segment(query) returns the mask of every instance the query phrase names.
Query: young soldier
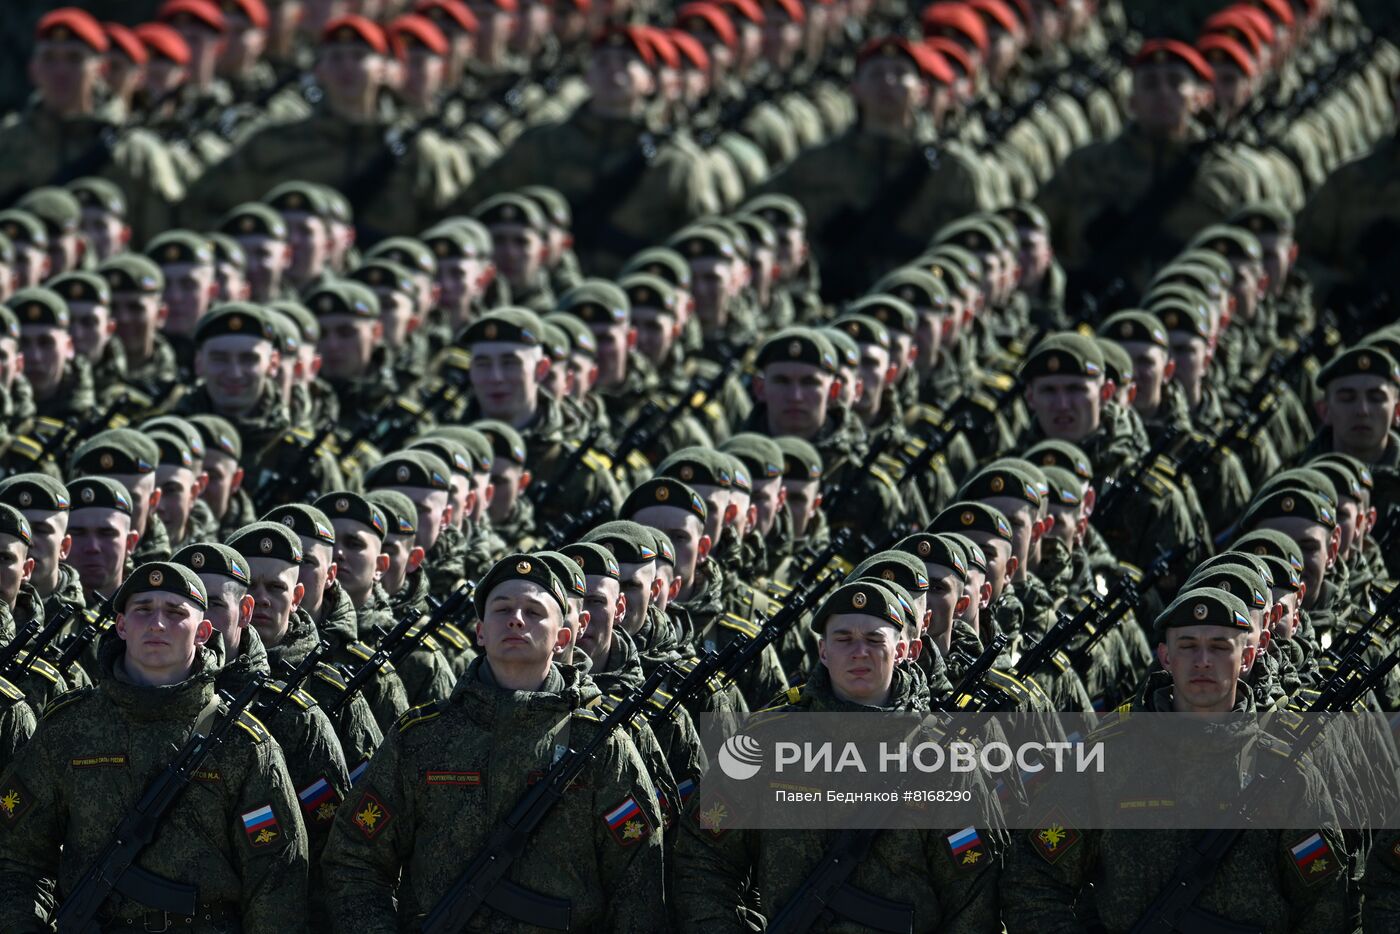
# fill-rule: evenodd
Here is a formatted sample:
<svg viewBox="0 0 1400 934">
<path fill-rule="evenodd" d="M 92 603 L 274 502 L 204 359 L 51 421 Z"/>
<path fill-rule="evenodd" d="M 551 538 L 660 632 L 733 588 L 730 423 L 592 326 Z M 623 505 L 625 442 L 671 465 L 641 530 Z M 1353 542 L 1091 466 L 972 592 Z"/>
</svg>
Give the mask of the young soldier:
<svg viewBox="0 0 1400 934">
<path fill-rule="evenodd" d="M 216 660 L 205 644 L 212 633 L 205 588 L 193 571 L 178 565 L 155 561 L 127 581 L 115 596 L 117 638 L 103 642 L 97 686 L 70 693 L 47 709 L 44 730 L 25 746 L 0 781 L 7 836 L 0 872 L 0 927 L 23 930 L 63 901 L 140 797 L 149 777 L 165 767 L 193 730 L 207 732 L 225 707 L 215 692 Z M 279 748 L 255 716 L 244 711 L 223 747 L 205 764 L 167 814 L 135 865 L 164 880 L 198 886 L 197 915 L 178 918 L 121 896 L 108 898 L 99 915 L 102 926 L 184 927 L 190 931 L 302 929 L 308 861 L 306 836 L 297 815 L 297 800 Z"/>
<path fill-rule="evenodd" d="M 589 710 L 602 696 L 575 668 L 554 665 L 555 651 L 567 647 L 571 636 L 563 624 L 566 589 L 543 561 L 532 555 L 512 554 L 495 564 L 477 587 L 478 639 L 486 654 L 473 661 L 448 700 L 417 708 L 401 719 L 372 762 L 353 804 L 339 812 L 324 863 L 335 928 L 387 934 L 419 921 L 433 907 L 527 787 L 531 773 L 549 768 L 557 741 L 577 746 L 588 741 L 599 719 Z M 661 816 L 653 786 L 635 747 L 624 733 L 616 732 L 604 743 L 566 805 L 553 810 L 512 867 L 511 880 L 531 890 L 570 902 L 570 923 L 579 929 L 657 931 L 667 923 L 662 900 Z M 562 725 L 570 732 L 566 741 L 554 731 Z M 499 925 L 513 923 L 493 911 Z"/>
</svg>

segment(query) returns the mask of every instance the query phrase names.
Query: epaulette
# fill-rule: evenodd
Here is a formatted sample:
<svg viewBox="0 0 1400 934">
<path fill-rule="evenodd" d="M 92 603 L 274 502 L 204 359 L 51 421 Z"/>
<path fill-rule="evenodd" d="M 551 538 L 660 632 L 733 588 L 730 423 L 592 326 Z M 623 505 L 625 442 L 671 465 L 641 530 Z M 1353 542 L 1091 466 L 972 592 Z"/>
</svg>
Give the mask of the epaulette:
<svg viewBox="0 0 1400 934">
<path fill-rule="evenodd" d="M 71 705 L 96 690 L 92 687 L 85 687 L 68 691 L 58 696 L 49 702 L 42 711 L 43 719 L 48 720 L 60 710 Z"/>
<path fill-rule="evenodd" d="M 400 715 L 395 724 L 396 731 L 401 734 L 422 723 L 440 716 L 446 706 L 446 701 L 437 701 L 410 708 Z"/>
<path fill-rule="evenodd" d="M 605 699 L 600 699 L 595 705 L 576 708 L 571 713 L 572 717 L 590 722 L 602 722 L 612 708 L 605 706 Z"/>
<path fill-rule="evenodd" d="M 980 391 L 974 391 L 966 396 L 975 404 L 981 408 L 989 412 L 993 412 L 997 410 L 997 400 L 987 393 Z"/>
<path fill-rule="evenodd" d="M 316 702 L 303 690 L 299 688 L 292 692 L 290 696 L 292 700 L 304 709 L 309 709 Z M 269 680 L 264 683 L 265 688 L 279 695 L 286 694 L 286 684 L 276 680 Z"/>
<path fill-rule="evenodd" d="M 324 682 L 329 684 L 340 691 L 345 691 L 347 687 L 346 681 L 339 671 L 332 666 L 325 663 L 319 663 L 314 672 L 315 676 Z"/>
<path fill-rule="evenodd" d="M 701 409 L 709 419 L 715 422 L 721 422 L 725 420 L 725 413 L 718 401 L 711 399 L 705 402 Z"/>
<path fill-rule="evenodd" d="M 1070 671 L 1072 667 L 1071 661 L 1064 651 L 1058 650 L 1052 654 L 1051 659 L 1058 669 L 1063 673 Z"/>
<path fill-rule="evenodd" d="M 347 650 L 353 655 L 363 661 L 369 660 L 373 654 L 373 649 L 358 639 L 347 644 Z"/>
<path fill-rule="evenodd" d="M 794 704 L 798 702 L 802 695 L 802 685 L 796 685 L 787 689 L 784 693 L 787 703 Z"/>
<path fill-rule="evenodd" d="M 750 639 L 756 638 L 760 631 L 760 627 L 752 621 L 731 613 L 726 612 L 717 620 L 720 626 L 740 633 Z"/>
<path fill-rule="evenodd" d="M 1286 758 L 1291 755 L 1292 747 L 1290 743 L 1267 733 L 1259 733 L 1257 743 L 1260 749 Z"/>
<path fill-rule="evenodd" d="M 237 724 L 250 735 L 255 743 L 262 743 L 268 741 L 271 737 L 262 722 L 254 715 L 246 710 L 239 712 Z"/>
<path fill-rule="evenodd" d="M 871 466 L 868 472 L 870 475 L 887 487 L 898 496 L 898 485 L 890 475 L 884 470 L 878 466 Z"/>
<path fill-rule="evenodd" d="M 665 709 L 667 704 L 672 700 L 673 695 L 659 688 L 648 697 L 647 703 L 652 707 L 659 711 Z M 671 715 L 675 715 L 674 709 Z"/>
<path fill-rule="evenodd" d="M 613 463 L 611 459 L 595 450 L 590 449 L 582 458 L 582 462 L 588 466 L 595 472 L 609 473 L 613 468 Z"/>
<path fill-rule="evenodd" d="M 443 623 L 438 631 L 438 635 L 453 648 L 459 651 L 467 649 L 469 644 L 466 635 L 452 623 Z"/>
<path fill-rule="evenodd" d="M 775 579 L 770 579 L 767 583 L 766 590 L 769 598 L 779 603 L 785 603 L 791 595 L 793 590 L 792 586 L 782 581 Z"/>
<path fill-rule="evenodd" d="M 433 636 L 427 636 L 422 639 L 421 643 L 422 647 L 434 652 L 440 651 L 441 649 L 440 645 Z"/>
<path fill-rule="evenodd" d="M 1111 713 L 1103 717 L 1101 721 L 1091 730 L 1084 743 L 1088 744 L 1101 741 L 1121 731 L 1132 714 L 1132 703 L 1128 702 L 1121 705 Z"/>
<path fill-rule="evenodd" d="M 29 661 L 25 667 L 30 672 L 40 676 L 56 684 L 62 683 L 62 676 L 58 669 L 42 658 L 36 657 Z"/>
<path fill-rule="evenodd" d="M 1173 491 L 1168 479 L 1159 475 L 1155 467 L 1142 473 L 1141 480 L 1143 488 L 1154 497 L 1165 497 L 1170 495 Z"/>
<path fill-rule="evenodd" d="M 983 370 L 979 381 L 982 386 L 1004 393 L 1014 388 L 1016 381 L 1010 374 Z"/>
<path fill-rule="evenodd" d="M 627 466 L 631 468 L 634 472 L 645 473 L 654 470 L 653 466 L 643 453 L 639 451 L 633 451 L 627 454 L 626 460 Z"/>
<path fill-rule="evenodd" d="M 24 693 L 6 679 L 0 676 L 0 698 L 13 702 L 24 701 Z"/>
</svg>

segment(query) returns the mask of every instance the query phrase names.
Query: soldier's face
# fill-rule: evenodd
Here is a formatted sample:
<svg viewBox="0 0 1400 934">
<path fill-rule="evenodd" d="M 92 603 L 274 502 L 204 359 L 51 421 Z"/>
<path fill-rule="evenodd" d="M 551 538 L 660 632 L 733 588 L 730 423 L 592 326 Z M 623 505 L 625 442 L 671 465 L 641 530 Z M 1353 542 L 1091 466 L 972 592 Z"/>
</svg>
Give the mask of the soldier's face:
<svg viewBox="0 0 1400 934">
<path fill-rule="evenodd" d="M 1162 667 L 1170 672 L 1173 680 L 1175 709 L 1179 712 L 1228 712 L 1234 705 L 1237 680 L 1246 663 L 1252 664 L 1254 652 L 1246 645 L 1247 635 L 1232 627 L 1213 625 L 1172 628 L 1167 630 L 1165 642 L 1159 644 L 1157 651 Z"/>
<path fill-rule="evenodd" d="M 25 374 L 39 398 L 44 398 L 56 391 L 66 372 L 67 363 L 74 355 L 73 343 L 67 329 L 44 325 L 26 325 L 20 329 L 19 348 L 25 359 Z"/>
<path fill-rule="evenodd" d="M 1054 521 L 1046 535 L 1046 539 L 1052 539 L 1059 542 L 1068 550 L 1073 550 L 1078 538 L 1081 513 L 1079 507 L 1070 507 L 1051 504 L 1049 508 L 1049 515 L 1053 517 Z"/>
<path fill-rule="evenodd" d="M 605 46 L 594 50 L 588 62 L 585 77 L 596 104 L 613 111 L 629 110 L 643 102 L 655 91 L 656 83 L 653 73 L 633 49 L 619 46 Z"/>
<path fill-rule="evenodd" d="M 1356 453 L 1368 462 L 1375 459 L 1374 453 L 1387 447 L 1388 433 L 1396 418 L 1398 393 L 1394 384 L 1382 375 L 1353 375 L 1334 379 L 1327 387 L 1321 411 L 1323 424 L 1332 429 L 1334 449 L 1347 453 Z"/>
<path fill-rule="evenodd" d="M 438 260 L 434 280 L 439 290 L 439 306 L 446 310 L 454 330 L 459 328 L 467 322 L 467 311 L 471 302 L 479 293 L 478 283 L 481 273 L 479 261 L 465 258 L 445 258 Z"/>
<path fill-rule="evenodd" d="M 878 55 L 867 60 L 858 70 L 853 90 L 862 113 L 882 122 L 901 122 L 909 119 L 925 106 L 929 90 L 914 63 L 903 54 L 891 56 Z"/>
<path fill-rule="evenodd" d="M 820 506 L 820 480 L 806 481 L 784 479 L 783 486 L 786 496 L 786 505 L 793 519 L 794 536 L 798 538 L 805 535 L 811 522 Z"/>
<path fill-rule="evenodd" d="M 12 386 L 15 376 L 19 373 L 20 354 L 18 340 L 7 337 L 0 337 L 0 385 L 7 390 Z"/>
<path fill-rule="evenodd" d="M 248 592 L 254 599 L 251 624 L 268 647 L 280 645 L 287 632 L 292 614 L 301 601 L 305 589 L 299 581 L 298 566 L 274 558 L 249 557 L 251 580 Z"/>
<path fill-rule="evenodd" d="M 1133 379 L 1137 389 L 1134 406 L 1142 413 L 1154 413 L 1161 401 L 1162 388 L 1167 376 L 1167 371 L 1170 358 L 1166 349 L 1157 344 L 1147 341 L 1120 341 L 1120 345 L 1131 357 L 1133 365 Z"/>
<path fill-rule="evenodd" d="M 542 352 L 540 348 L 521 344 L 493 341 L 479 341 L 471 347 L 472 360 L 470 374 L 471 383 L 485 417 L 511 422 L 519 415 L 532 409 L 537 397 L 542 370 Z"/>
<path fill-rule="evenodd" d="M 991 586 L 993 600 L 998 598 L 1009 579 L 1009 563 L 1013 556 L 1012 543 L 998 536 L 983 532 L 967 531 L 965 535 L 976 543 L 983 553 L 987 565 L 985 579 Z"/>
<path fill-rule="evenodd" d="M 858 613 L 834 614 L 828 619 L 824 635 L 819 641 L 819 656 L 828 673 L 834 693 L 842 700 L 878 706 L 889 694 L 895 663 L 904 656 L 907 646 L 900 631 L 891 626 L 888 621 Z"/>
<path fill-rule="evenodd" d="M 231 12 L 226 9 L 223 14 L 227 28 L 224 42 L 220 48 L 219 65 L 221 73 L 235 74 L 240 68 L 251 64 L 261 57 L 266 47 L 268 35 L 266 30 L 255 28 L 250 20 L 240 11 Z"/>
<path fill-rule="evenodd" d="M 657 505 L 638 510 L 631 516 L 632 520 L 661 532 L 670 538 L 675 552 L 675 575 L 688 584 L 694 580 L 695 569 L 700 557 L 702 537 L 706 534 L 704 525 L 698 516 L 683 509 Z"/>
<path fill-rule="evenodd" d="M 331 100 L 360 98 L 383 84 L 386 73 L 386 60 L 368 46 L 358 42 L 337 42 L 324 45 L 321 49 L 316 71 Z"/>
<path fill-rule="evenodd" d="M 490 226 L 493 245 L 493 258 L 498 269 L 514 289 L 523 291 L 533 282 L 543 268 L 544 252 L 544 242 L 539 232 L 520 224 L 508 223 L 497 223 Z"/>
<path fill-rule="evenodd" d="M 1190 70 L 1184 63 L 1168 62 L 1160 64 L 1147 64 L 1134 70 L 1130 107 L 1139 124 L 1150 133 L 1163 133 L 1177 131 L 1186 126 L 1198 93 L 1198 88 Z"/>
<path fill-rule="evenodd" d="M 918 350 L 916 361 L 920 369 L 926 372 L 932 370 L 937 362 L 937 356 L 944 342 L 944 337 L 951 319 L 946 309 L 936 309 L 925 306 L 917 307 L 917 325 L 915 340 Z"/>
<path fill-rule="evenodd" d="M 37 91 L 47 106 L 61 112 L 76 107 L 84 97 L 93 93 L 100 79 L 103 61 L 102 56 L 81 41 L 75 39 L 62 41 L 41 41 L 37 43 L 29 67 L 29 75 Z"/>
<path fill-rule="evenodd" d="M 155 511 L 165 525 L 173 540 L 178 541 L 183 539 L 190 513 L 198 497 L 198 485 L 196 476 L 190 468 L 161 465 L 156 469 L 156 481 L 162 495 Z"/>
<path fill-rule="evenodd" d="M 51 266 L 51 261 L 46 250 L 40 247 L 28 244 L 16 244 L 14 269 L 17 288 L 25 288 L 39 285 L 48 276 Z"/>
<path fill-rule="evenodd" d="M 272 377 L 280 363 L 280 355 L 269 341 L 259 336 L 225 334 L 206 339 L 199 347 L 196 356 L 196 374 L 205 380 L 215 403 L 226 411 L 246 411 L 256 403 L 268 379 Z"/>
<path fill-rule="evenodd" d="M 406 343 L 416 318 L 414 301 L 411 296 L 402 292 L 382 289 L 376 289 L 380 304 L 380 321 L 383 327 L 383 340 L 391 347 L 399 347 Z"/>
<path fill-rule="evenodd" d="M 833 375 L 810 363 L 775 362 L 764 367 L 760 401 L 766 403 L 769 434 L 774 436 L 793 435 L 803 438 L 815 437 L 825 423 L 834 379 Z"/>
<path fill-rule="evenodd" d="M 20 540 L 8 535 L 0 535 L 0 598 L 7 607 L 14 607 L 21 584 L 29 579 L 35 567 L 35 561 L 29 557 L 29 546 Z"/>
<path fill-rule="evenodd" d="M 402 589 L 407 574 L 410 570 L 410 559 L 416 547 L 414 536 L 391 534 L 386 536 L 382 546 L 382 553 L 388 560 L 388 567 L 381 577 L 381 582 L 386 592 L 392 595 Z"/>
<path fill-rule="evenodd" d="M 122 612 L 116 615 L 116 632 L 125 643 L 125 662 L 129 672 L 138 675 L 148 682 L 168 684 L 183 680 L 193 663 L 197 646 L 205 643 L 212 633 L 212 626 L 203 609 L 187 597 L 164 591 L 152 591 L 137 594 L 129 598 Z"/>
<path fill-rule="evenodd" d="M 783 486 L 781 477 L 774 477 L 770 479 L 754 480 L 751 502 L 756 510 L 756 527 L 761 535 L 766 536 L 771 532 L 779 510 L 783 503 Z"/>
<path fill-rule="evenodd" d="M 28 555 L 36 562 L 31 576 L 42 596 L 46 596 L 56 580 L 58 565 L 67 555 L 72 543 L 66 541 L 69 515 L 67 511 L 21 510 L 31 527 L 31 542 Z"/>
<path fill-rule="evenodd" d="M 1253 81 L 1238 68 L 1232 65 L 1216 62 L 1213 66 L 1214 78 L 1213 87 L 1215 103 L 1218 109 L 1227 116 L 1237 114 L 1249 101 L 1253 93 Z"/>
<path fill-rule="evenodd" d="M 1041 376 L 1032 380 L 1027 396 L 1028 406 L 1036 416 L 1039 426 L 1047 437 L 1074 442 L 1080 441 L 1099 428 L 1104 384 L 1102 377 L 1058 376 Z"/>
<path fill-rule="evenodd" d="M 358 608 L 368 597 L 378 576 L 385 570 L 381 566 L 382 540 L 373 530 L 358 521 L 346 519 L 331 519 L 336 535 L 334 557 L 338 570 L 337 578 Z"/>
<path fill-rule="evenodd" d="M 378 321 L 345 315 L 327 315 L 320 318 L 321 332 L 317 347 L 322 363 L 322 373 L 330 379 L 349 379 L 361 376 L 367 371 L 377 345 L 381 326 Z"/>
<path fill-rule="evenodd" d="M 605 665 L 612 642 L 614 626 L 621 621 L 621 616 L 627 608 L 625 602 L 621 597 L 621 589 L 618 581 L 601 575 L 585 575 L 587 590 L 582 606 L 589 614 L 589 624 L 579 641 L 579 646 L 590 658 L 596 666 Z"/>
<path fill-rule="evenodd" d="M 1271 591 L 1273 600 L 1280 606 L 1282 611 L 1270 629 L 1275 639 L 1291 639 L 1299 623 L 1299 613 L 1300 603 L 1298 591 L 1290 587 L 1286 588 L 1275 588 Z"/>
<path fill-rule="evenodd" d="M 215 294 L 215 266 L 211 263 L 172 263 L 162 267 L 166 281 L 163 297 L 170 314 L 164 328 L 171 334 L 192 335 L 197 324 L 210 307 Z"/>
<path fill-rule="evenodd" d="M 988 497 L 981 501 L 1002 512 L 1010 524 L 1012 533 L 1011 552 L 1018 562 L 1018 575 L 1023 576 L 1027 568 L 1036 518 L 1035 508 L 1023 500 L 1010 497 Z"/>
<path fill-rule="evenodd" d="M 68 561 L 75 569 L 85 590 L 109 595 L 121 583 L 124 562 L 129 550 L 135 545 L 130 516 L 115 509 L 91 507 L 71 510 L 69 517 L 68 535 L 73 539 Z"/>
<path fill-rule="evenodd" d="M 247 260 L 246 277 L 253 301 L 266 301 L 274 298 L 291 258 L 291 249 L 286 241 L 263 235 L 237 236 L 237 241 L 243 249 Z"/>
<path fill-rule="evenodd" d="M 965 586 L 952 569 L 940 564 L 925 562 L 925 568 L 929 581 L 929 588 L 925 595 L 926 608 L 929 614 L 928 634 L 945 653 L 951 645 L 952 626 Z"/>
<path fill-rule="evenodd" d="M 478 626 L 478 637 L 491 664 L 523 669 L 546 668 L 557 648 L 567 647 L 571 638 L 563 624 L 561 607 L 543 587 L 530 581 L 511 578 L 493 587 L 484 605 L 484 611 Z M 601 624 L 590 619 L 590 627 Z"/>
<path fill-rule="evenodd" d="M 723 327 L 727 319 L 728 300 L 732 292 L 732 271 L 730 262 L 721 258 L 704 257 L 691 260 L 692 286 L 696 312 L 703 327 L 708 330 Z"/>
<path fill-rule="evenodd" d="M 160 295 L 124 292 L 112 294 L 112 315 L 115 323 L 117 336 L 128 351 L 143 353 L 155 334 L 162 300 Z"/>
<path fill-rule="evenodd" d="M 199 577 L 204 584 L 208 595 L 208 607 L 205 614 L 215 631 L 210 641 L 221 640 L 225 650 L 226 657 L 236 653 L 242 637 L 241 630 L 251 619 L 253 599 L 243 600 L 248 591 L 245 586 L 222 575 L 199 573 Z"/>
<path fill-rule="evenodd" d="M 1210 358 L 1209 344 L 1203 339 L 1194 334 L 1178 331 L 1173 331 L 1168 333 L 1169 351 L 1174 368 L 1173 379 L 1179 383 L 1186 392 L 1189 399 L 1193 401 L 1199 397 L 1200 389 Z"/>
<path fill-rule="evenodd" d="M 1036 227 L 1020 227 L 1018 231 L 1020 250 L 1017 258 L 1020 272 L 1019 286 L 1030 291 L 1040 285 L 1049 269 L 1052 257 L 1052 253 L 1048 233 Z"/>
<path fill-rule="evenodd" d="M 524 472 L 524 467 L 517 463 L 499 457 L 492 465 L 491 481 L 495 491 L 490 503 L 489 512 L 492 522 L 503 523 L 508 521 L 521 491 L 521 482 Z"/>
<path fill-rule="evenodd" d="M 605 387 L 617 386 L 625 380 L 627 375 L 627 354 L 632 342 L 631 338 L 632 330 L 630 320 L 625 319 L 619 322 L 601 323 L 590 324 L 590 327 L 597 341 L 598 384 Z"/>
<path fill-rule="evenodd" d="M 506 46 L 514 30 L 514 14 L 504 10 L 489 0 L 474 0 L 467 4 L 478 20 L 479 30 L 476 38 L 478 47 L 489 62 L 494 62 L 496 57 Z"/>
<path fill-rule="evenodd" d="M 451 498 L 450 491 L 419 487 L 390 486 L 386 489 L 402 493 L 415 503 L 416 511 L 416 535 L 415 544 L 427 551 L 433 547 L 447 521 L 447 511 Z M 457 481 L 459 475 L 453 475 L 453 483 Z M 465 500 L 465 486 L 461 497 Z"/>
<path fill-rule="evenodd" d="M 425 104 L 431 102 L 442 89 L 446 73 L 447 59 L 419 45 L 410 46 L 408 57 L 404 63 L 402 91 L 408 99 L 416 103 Z"/>
<path fill-rule="evenodd" d="M 1258 233 L 1258 237 L 1263 251 L 1263 269 L 1268 278 L 1268 292 L 1277 295 L 1282 293 L 1293 262 L 1295 244 L 1293 238 L 1287 234 L 1269 233 Z"/>
<path fill-rule="evenodd" d="M 304 282 L 320 274 L 325 267 L 330 250 L 330 236 L 326 223 L 320 218 L 305 212 L 288 211 L 283 213 L 288 233 L 288 241 L 291 247 L 290 275 L 298 282 Z"/>
<path fill-rule="evenodd" d="M 1258 527 L 1262 529 L 1274 529 L 1287 535 L 1297 543 L 1303 555 L 1302 581 L 1306 586 L 1305 609 L 1315 606 L 1327 572 L 1335 562 L 1340 546 L 1340 531 L 1302 518 L 1273 518 L 1261 522 Z"/>
<path fill-rule="evenodd" d="M 234 458 L 218 450 L 207 450 L 205 460 L 205 473 L 207 481 L 200 495 L 216 518 L 221 519 L 227 513 L 230 498 L 236 490 L 242 479 L 242 469 Z"/>
<path fill-rule="evenodd" d="M 333 546 L 317 539 L 300 536 L 303 552 L 303 561 L 297 568 L 297 583 L 303 587 L 302 604 L 308 613 L 315 617 L 319 612 L 324 599 L 325 592 L 332 578 L 332 574 L 335 569 Z"/>
<path fill-rule="evenodd" d="M 96 359 L 103 351 L 114 330 L 114 326 L 110 311 L 107 306 L 92 302 L 75 301 L 69 302 L 70 318 L 70 332 L 77 353 L 91 360 Z"/>
<path fill-rule="evenodd" d="M 676 335 L 676 320 L 673 313 L 652 307 L 634 307 L 631 313 L 637 336 L 637 350 L 654 363 L 661 363 L 670 351 Z"/>
</svg>

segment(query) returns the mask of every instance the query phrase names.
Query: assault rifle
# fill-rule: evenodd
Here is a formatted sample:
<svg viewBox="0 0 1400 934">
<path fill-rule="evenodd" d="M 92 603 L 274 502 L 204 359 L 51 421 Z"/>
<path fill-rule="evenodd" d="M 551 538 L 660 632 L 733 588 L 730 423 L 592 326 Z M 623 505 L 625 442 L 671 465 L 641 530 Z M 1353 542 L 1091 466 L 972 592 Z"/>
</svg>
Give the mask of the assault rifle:
<svg viewBox="0 0 1400 934">
<path fill-rule="evenodd" d="M 410 607 L 404 611 L 402 616 L 388 632 L 383 635 L 370 658 L 366 659 L 346 679 L 345 690 L 337 696 L 325 710 L 328 716 L 334 718 L 346 704 L 390 662 L 396 647 L 406 640 L 423 615 L 420 610 Z"/>
<path fill-rule="evenodd" d="M 88 608 L 86 612 L 90 614 L 81 629 L 71 634 L 65 641 L 53 665 L 65 676 L 92 643 L 103 632 L 106 622 L 116 614 L 112 602 L 113 595 L 101 597 L 97 606 Z"/>
<path fill-rule="evenodd" d="M 279 712 L 314 672 L 325 656 L 329 654 L 331 647 L 329 642 L 323 638 L 303 659 L 300 664 L 293 666 L 287 662 L 281 663 L 289 669 L 288 677 L 281 683 L 281 688 L 276 697 L 259 701 L 258 708 L 259 717 L 268 722 Z"/>
<path fill-rule="evenodd" d="M 650 446 L 678 419 L 687 412 L 699 408 L 716 395 L 741 364 L 742 355 L 730 352 L 721 362 L 719 371 L 707 379 L 696 377 L 684 393 L 668 408 L 663 411 L 655 401 L 649 400 L 621 435 L 615 450 L 610 456 L 615 466 L 625 464 L 633 453 L 641 452 L 645 455 Z"/>
<path fill-rule="evenodd" d="M 166 880 L 135 865 L 135 860 L 154 838 L 164 817 L 206 761 L 223 746 L 230 731 L 253 702 L 266 677 L 261 673 L 255 673 L 206 736 L 196 729 L 160 775 L 147 786 L 132 811 L 125 815 L 101 852 L 57 911 L 56 923 L 59 934 L 101 934 L 95 917 L 113 891 L 132 901 L 172 916 L 194 916 L 198 901 L 198 886 Z"/>
</svg>

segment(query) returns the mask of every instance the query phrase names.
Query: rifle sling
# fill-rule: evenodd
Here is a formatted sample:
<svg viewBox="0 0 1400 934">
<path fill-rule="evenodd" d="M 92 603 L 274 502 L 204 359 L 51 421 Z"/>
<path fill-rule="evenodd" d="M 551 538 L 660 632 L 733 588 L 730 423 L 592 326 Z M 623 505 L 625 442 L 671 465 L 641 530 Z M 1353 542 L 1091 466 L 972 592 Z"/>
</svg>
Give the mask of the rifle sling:
<svg viewBox="0 0 1400 934">
<path fill-rule="evenodd" d="M 843 882 L 831 895 L 827 902 L 828 908 L 837 914 L 878 931 L 890 934 L 910 934 L 914 929 L 915 912 L 912 905 L 879 897 L 856 888 L 848 882 Z"/>
<path fill-rule="evenodd" d="M 520 923 L 549 930 L 566 931 L 571 930 L 571 904 L 570 900 L 555 898 L 541 894 L 503 878 L 485 895 L 484 902 L 488 907 Z"/>
</svg>

